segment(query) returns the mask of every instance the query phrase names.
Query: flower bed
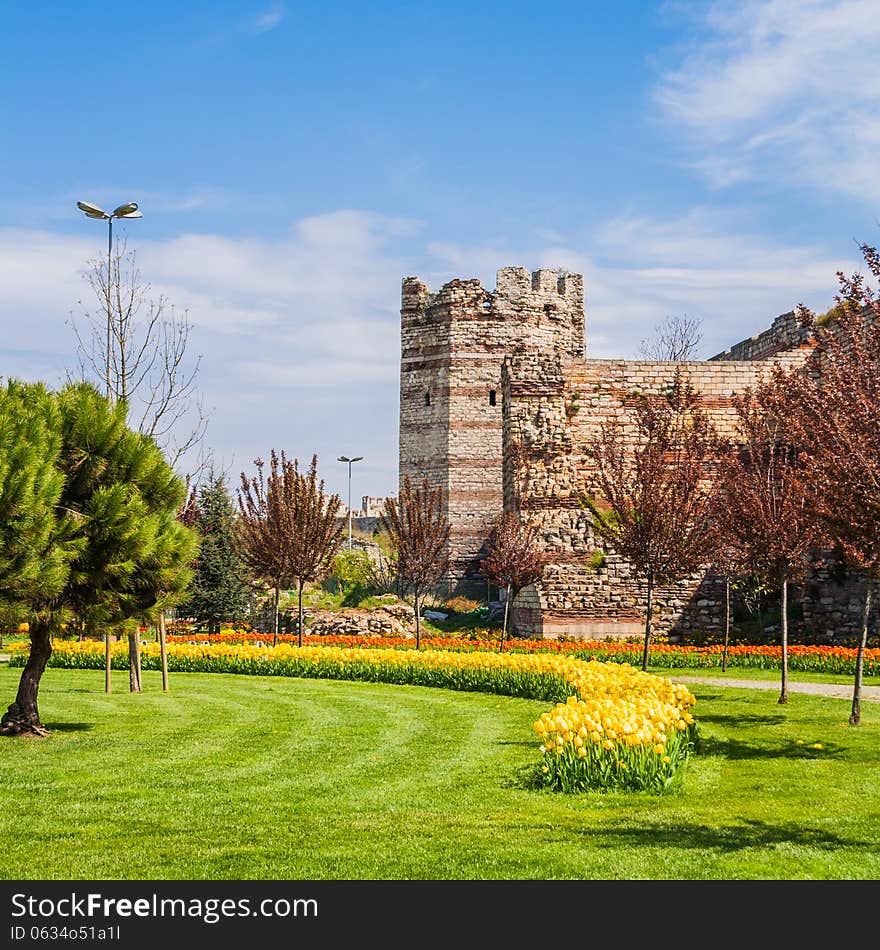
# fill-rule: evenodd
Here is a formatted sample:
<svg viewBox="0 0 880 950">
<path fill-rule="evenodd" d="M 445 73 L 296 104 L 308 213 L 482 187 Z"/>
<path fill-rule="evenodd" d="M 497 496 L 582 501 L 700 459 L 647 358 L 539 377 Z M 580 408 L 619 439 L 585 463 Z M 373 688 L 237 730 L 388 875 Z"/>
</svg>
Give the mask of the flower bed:
<svg viewBox="0 0 880 950">
<path fill-rule="evenodd" d="M 573 655 L 581 659 L 595 659 L 641 666 L 642 643 L 629 641 L 537 640 L 513 638 L 507 648 L 510 653 L 544 653 Z M 855 673 L 856 648 L 838 646 L 788 645 L 789 669 L 793 671 L 851 675 Z M 671 668 L 697 667 L 721 668 L 723 649 L 722 645 L 696 646 L 655 643 L 651 648 L 652 663 Z M 727 665 L 731 667 L 777 670 L 781 668 L 781 647 L 765 645 L 731 645 L 727 652 Z M 304 645 L 327 645 L 364 648 L 415 650 L 415 639 L 403 637 L 360 637 L 329 635 L 314 636 L 305 635 L 303 639 Z M 169 643 L 192 643 L 271 644 L 272 635 L 244 631 L 224 630 L 217 634 L 168 637 Z M 422 638 L 424 648 L 460 651 L 498 651 L 498 641 L 469 640 L 456 637 Z M 880 676 L 880 649 L 872 648 L 865 651 L 864 676 Z M 298 643 L 297 635 L 279 635 L 279 643 Z"/>
<path fill-rule="evenodd" d="M 622 664 L 605 664 L 562 654 L 476 651 L 375 649 L 350 646 L 262 646 L 226 643 L 203 644 L 173 643 L 168 645 L 168 668 L 173 671 L 314 677 L 407 684 L 494 693 L 555 702 L 555 707 L 535 723 L 542 754 L 539 776 L 545 787 L 566 791 L 618 788 L 662 792 L 675 786 L 693 747 L 697 727 L 689 710 L 697 700 L 684 686 Z M 101 669 L 106 662 L 102 641 L 61 641 L 55 643 L 49 665 L 56 667 Z M 126 642 L 111 644 L 112 667 L 125 670 L 129 662 Z M 151 642 L 142 648 L 142 663 L 145 669 L 159 668 L 159 645 Z M 11 665 L 24 665 L 26 649 L 12 650 Z"/>
</svg>

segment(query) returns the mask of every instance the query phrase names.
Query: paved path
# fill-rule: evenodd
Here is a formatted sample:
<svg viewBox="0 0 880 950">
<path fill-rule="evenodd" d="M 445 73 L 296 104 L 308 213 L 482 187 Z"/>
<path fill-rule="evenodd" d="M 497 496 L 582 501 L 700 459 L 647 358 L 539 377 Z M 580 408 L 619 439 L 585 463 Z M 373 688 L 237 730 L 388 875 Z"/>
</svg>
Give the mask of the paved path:
<svg viewBox="0 0 880 950">
<path fill-rule="evenodd" d="M 737 688 L 750 688 L 780 691 L 780 684 L 779 680 L 745 680 L 709 677 L 669 675 L 669 678 L 675 681 L 696 683 Z M 803 693 L 835 698 L 852 699 L 853 684 L 830 684 L 788 681 L 788 693 Z M 868 686 L 862 685 L 861 696 L 862 701 L 880 702 L 880 686 Z"/>
</svg>

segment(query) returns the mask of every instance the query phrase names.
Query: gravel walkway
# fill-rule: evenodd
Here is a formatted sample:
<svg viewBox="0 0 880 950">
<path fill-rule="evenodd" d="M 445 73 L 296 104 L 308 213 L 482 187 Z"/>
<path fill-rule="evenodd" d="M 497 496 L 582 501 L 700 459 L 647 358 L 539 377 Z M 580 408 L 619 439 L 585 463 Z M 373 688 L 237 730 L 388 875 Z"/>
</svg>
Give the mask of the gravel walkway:
<svg viewBox="0 0 880 950">
<path fill-rule="evenodd" d="M 684 676 L 672 676 L 668 677 L 675 681 L 696 683 L 737 688 L 748 688 L 780 691 L 780 681 L 760 681 L 723 678 Z M 789 681 L 788 693 L 803 693 L 835 698 L 852 699 L 853 689 L 852 684 L 832 684 L 793 682 Z M 862 701 L 880 702 L 880 686 L 868 686 L 862 685 L 861 696 Z"/>
</svg>

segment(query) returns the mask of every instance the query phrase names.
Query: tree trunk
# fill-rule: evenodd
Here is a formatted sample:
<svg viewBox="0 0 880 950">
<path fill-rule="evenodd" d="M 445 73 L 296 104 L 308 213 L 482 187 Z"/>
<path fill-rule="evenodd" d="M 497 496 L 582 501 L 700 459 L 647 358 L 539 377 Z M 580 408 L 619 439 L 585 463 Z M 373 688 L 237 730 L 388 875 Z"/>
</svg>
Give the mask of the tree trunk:
<svg viewBox="0 0 880 950">
<path fill-rule="evenodd" d="M 649 571 L 647 577 L 647 595 L 646 618 L 644 644 L 642 664 L 643 672 L 648 670 L 649 652 L 652 627 L 653 596 L 654 576 L 653 571 Z"/>
<path fill-rule="evenodd" d="M 274 590 L 273 630 L 273 648 L 277 646 L 279 626 L 279 613 L 280 591 L 280 587 L 276 586 Z"/>
<path fill-rule="evenodd" d="M 420 649 L 420 601 L 419 590 L 415 589 L 415 610 L 416 632 L 416 645 L 417 649 Z"/>
<path fill-rule="evenodd" d="M 725 577 L 725 629 L 721 668 L 722 672 L 726 672 L 727 666 L 727 657 L 729 640 L 730 624 L 730 618 L 731 614 L 730 609 L 730 579 Z"/>
<path fill-rule="evenodd" d="M 505 605 L 503 622 L 500 648 L 500 652 L 504 651 L 505 640 L 508 621 L 509 607 L 511 596 L 511 586 L 509 583 L 506 588 L 505 599 Z"/>
<path fill-rule="evenodd" d="M 38 693 L 40 680 L 52 651 L 50 632 L 50 626 L 46 621 L 35 621 L 30 622 L 30 638 L 31 644 L 29 656 L 21 675 L 16 699 L 0 720 L 0 734 L 5 735 L 27 734 L 41 736 L 45 736 L 50 733 L 41 722 L 38 709 Z"/>
<path fill-rule="evenodd" d="M 301 648 L 303 645 L 303 625 L 304 621 L 303 612 L 303 582 L 300 577 L 298 580 L 298 644 Z"/>
<path fill-rule="evenodd" d="M 112 689 L 111 680 L 112 676 L 111 672 L 112 668 L 111 651 L 111 635 L 109 629 L 105 629 L 104 637 L 105 647 L 105 693 L 110 693 Z"/>
<path fill-rule="evenodd" d="M 158 633 L 160 649 L 162 680 L 162 687 L 163 691 L 169 691 L 169 684 L 167 654 L 166 627 L 165 611 L 161 611 L 159 615 L 158 626 Z"/>
<path fill-rule="evenodd" d="M 783 574 L 781 594 L 781 633 L 782 651 L 781 690 L 778 703 L 785 705 L 788 701 L 788 620 L 787 616 L 788 596 L 788 583 L 787 576 Z"/>
<path fill-rule="evenodd" d="M 873 578 L 869 575 L 866 580 L 866 591 L 863 609 L 863 626 L 860 640 L 858 645 L 852 706 L 849 721 L 850 725 L 859 725 L 861 720 L 861 696 L 863 676 L 864 655 L 866 647 L 872 602 L 873 584 Z"/>
<path fill-rule="evenodd" d="M 141 670 L 140 647 L 140 636 L 139 631 L 128 634 L 129 657 L 130 692 L 141 692 Z"/>
</svg>

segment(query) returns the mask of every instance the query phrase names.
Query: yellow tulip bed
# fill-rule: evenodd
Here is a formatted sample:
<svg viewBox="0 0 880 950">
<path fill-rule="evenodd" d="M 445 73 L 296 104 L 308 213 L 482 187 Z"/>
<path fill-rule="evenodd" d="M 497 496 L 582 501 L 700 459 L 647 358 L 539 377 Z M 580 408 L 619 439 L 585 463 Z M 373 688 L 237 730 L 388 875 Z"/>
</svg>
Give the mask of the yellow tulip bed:
<svg viewBox="0 0 880 950">
<path fill-rule="evenodd" d="M 620 663 L 605 663 L 558 654 L 499 653 L 486 651 L 406 650 L 327 646 L 220 644 L 167 644 L 169 671 L 209 672 L 329 678 L 404 684 L 486 692 L 548 701 L 557 704 L 534 724 L 541 750 L 540 781 L 549 788 L 572 792 L 601 789 L 668 791 L 677 783 L 696 739 L 696 724 L 690 712 L 697 700 L 684 686 Z M 50 666 L 70 668 L 101 668 L 105 661 L 103 642 L 92 640 L 77 641 L 55 640 Z M 151 642 L 142 647 L 142 663 L 145 669 L 159 668 L 159 645 Z M 111 645 L 113 668 L 127 668 L 128 645 L 123 641 Z M 23 666 L 28 645 L 12 644 L 10 665 Z"/>
</svg>

